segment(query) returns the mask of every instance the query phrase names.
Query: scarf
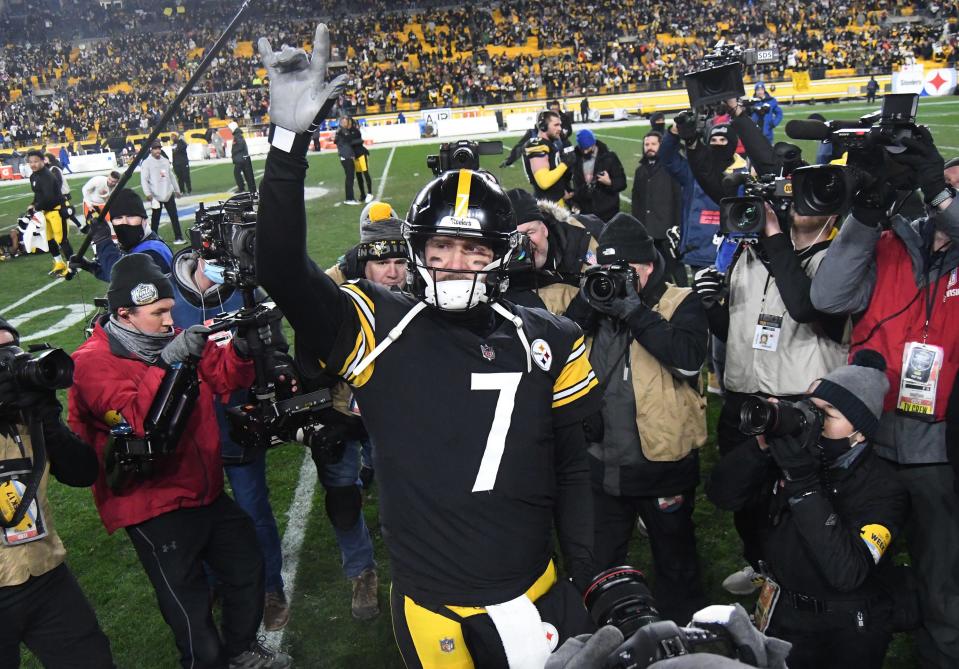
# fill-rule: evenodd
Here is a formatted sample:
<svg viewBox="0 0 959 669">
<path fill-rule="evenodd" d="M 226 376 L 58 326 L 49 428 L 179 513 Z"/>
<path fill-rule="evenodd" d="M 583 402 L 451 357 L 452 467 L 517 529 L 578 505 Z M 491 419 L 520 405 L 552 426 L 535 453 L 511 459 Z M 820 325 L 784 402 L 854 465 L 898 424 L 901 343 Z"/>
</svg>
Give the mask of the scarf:
<svg viewBox="0 0 959 669">
<path fill-rule="evenodd" d="M 153 365 L 157 363 L 160 353 L 172 340 L 175 336 L 174 332 L 159 334 L 147 334 L 135 329 L 131 329 L 117 321 L 115 316 L 111 315 L 104 328 L 108 335 L 118 342 L 124 349 L 148 364 Z"/>
</svg>

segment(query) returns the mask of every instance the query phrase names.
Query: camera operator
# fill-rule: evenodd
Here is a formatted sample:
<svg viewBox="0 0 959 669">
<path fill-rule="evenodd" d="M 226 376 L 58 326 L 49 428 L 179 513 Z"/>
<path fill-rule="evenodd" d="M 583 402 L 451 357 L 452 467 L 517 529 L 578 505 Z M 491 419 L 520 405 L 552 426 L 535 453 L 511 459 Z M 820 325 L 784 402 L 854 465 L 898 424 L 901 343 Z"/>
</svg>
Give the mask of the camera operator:
<svg viewBox="0 0 959 669">
<path fill-rule="evenodd" d="M 523 150 L 523 160 L 527 177 L 537 200 L 545 200 L 567 206 L 566 203 L 572 196 L 570 181 L 572 176 L 571 171 L 577 160 L 576 152 L 569 146 L 564 146 L 562 116 L 559 112 L 548 110 L 540 113 L 537 119 L 537 135 L 527 142 Z"/>
<path fill-rule="evenodd" d="M 884 396 L 888 388 L 884 359 L 873 351 L 862 350 L 853 357 L 852 364 L 835 369 L 810 385 L 808 397 L 793 405 L 782 403 L 765 406 L 777 417 L 758 421 L 756 432 L 763 432 L 726 453 L 714 467 L 706 492 L 718 508 L 733 510 L 758 505 L 767 510 L 760 532 L 765 580 L 757 609 L 757 627 L 769 633 L 794 644 L 787 661 L 790 669 L 881 668 L 893 630 L 895 607 L 884 583 L 893 567 L 890 546 L 906 523 L 908 495 L 890 467 L 875 454 L 869 442 L 877 435 Z"/>
<path fill-rule="evenodd" d="M 216 417 L 220 430 L 221 452 L 225 471 L 235 500 L 254 522 L 258 545 L 263 556 L 265 571 L 265 597 L 263 623 L 264 631 L 274 631 L 284 628 L 289 619 L 289 606 L 284 591 L 281 543 L 275 518 L 270 502 L 266 474 L 266 451 L 262 449 L 245 449 L 230 437 L 225 408 L 249 401 L 247 389 L 242 389 L 225 398 L 215 398 Z M 174 326 L 183 329 L 196 325 L 210 326 L 213 315 L 235 311 L 245 307 L 242 291 L 224 283 L 223 267 L 202 258 L 192 249 L 184 249 L 174 257 L 172 278 L 176 291 L 172 313 Z M 216 341 L 218 346 L 225 347 L 234 335 L 221 333 Z M 284 342 L 280 323 L 275 324 L 272 335 L 274 340 Z M 258 290 L 258 302 L 266 296 Z"/>
<path fill-rule="evenodd" d="M 328 368 L 351 384 L 373 444 L 381 499 L 380 514 L 392 571 L 391 607 L 398 646 L 409 666 L 501 666 L 509 660 L 544 664 L 551 649 L 541 621 L 555 625 L 554 643 L 589 626 L 574 585 L 560 578 L 552 554 L 552 534 L 555 527 L 567 570 L 580 589 L 590 578 L 592 532 L 582 419 L 596 410 L 595 379 L 585 355 L 581 332 L 571 323 L 540 309 L 528 309 L 499 300 L 496 268 L 509 267 L 516 251 L 515 220 L 508 197 L 488 173 L 464 169 L 443 173 L 424 187 L 415 199 L 405 222 L 415 281 L 412 292 L 392 291 L 364 279 L 341 287 L 315 267 L 305 252 L 306 219 L 303 191 L 311 126 L 321 121 L 346 78 L 325 82 L 330 36 L 323 24 L 317 26 L 312 59 L 299 48 L 274 52 L 265 38 L 258 45 L 271 82 L 271 147 L 262 184 L 256 250 L 258 277 L 283 310 L 298 336 L 298 354 Z"/>
<path fill-rule="evenodd" d="M 109 282 L 113 266 L 126 254 L 140 253 L 149 256 L 164 275 L 172 271 L 173 254 L 170 248 L 150 227 L 143 202 L 138 194 L 130 189 L 124 189 L 117 193 L 111 206 L 109 222 L 98 217 L 91 225 L 91 238 L 96 251 L 96 261 L 90 261 L 85 258 L 71 259 L 72 266 L 84 269 L 103 281 Z M 112 240 L 115 233 L 116 241 Z"/>
<path fill-rule="evenodd" d="M 751 115 L 752 119 L 761 129 L 763 134 L 771 145 L 774 141 L 774 129 L 782 122 L 783 113 L 777 99 L 768 92 L 764 83 L 760 81 L 754 86 L 754 97 L 760 101 L 755 105 Z"/>
<path fill-rule="evenodd" d="M 108 297 L 110 312 L 97 323 L 93 335 L 74 352 L 75 381 L 70 391 L 70 426 L 95 447 L 103 468 L 94 487 L 94 500 L 107 532 L 125 529 L 156 592 L 162 615 L 174 634 L 183 667 L 238 667 L 276 668 L 289 666 L 290 657 L 264 649 L 255 639 L 264 608 L 263 564 L 251 518 L 224 492 L 219 429 L 214 411 L 214 396 L 252 386 L 254 372 L 243 335 L 222 348 L 207 339 L 210 329 L 196 325 L 179 332 L 172 327 L 173 285 L 148 256 L 136 253 L 123 257 L 113 266 Z M 153 402 L 174 373 L 191 373 L 194 364 L 199 386 L 195 404 L 183 409 L 185 425 L 176 443 L 165 444 L 164 411 L 151 427 L 147 419 L 157 414 Z M 111 427 L 125 427 L 149 442 L 151 452 L 174 449 L 152 461 L 151 472 L 140 471 L 123 488 L 114 485 L 117 468 L 122 466 L 123 444 Z M 222 638 L 213 620 L 202 562 L 208 564 L 219 581 L 223 605 Z"/>
<path fill-rule="evenodd" d="M 625 171 L 616 153 L 610 150 L 605 143 L 596 139 L 592 131 L 588 129 L 581 129 L 576 134 L 578 148 L 576 162 L 572 170 L 573 196 L 569 202 L 583 214 L 594 214 L 607 223 L 619 210 L 619 193 L 626 189 Z"/>
<path fill-rule="evenodd" d="M 919 579 L 923 626 L 917 635 L 917 650 L 924 667 L 951 667 L 959 665 L 959 558 L 959 500 L 954 487 L 955 475 L 948 463 L 945 411 L 959 371 L 959 302 L 955 285 L 959 262 L 959 207 L 954 188 L 959 185 L 959 166 L 952 160 L 947 168 L 927 128 L 918 125 L 911 138 L 901 140 L 907 151 L 888 157 L 912 172 L 927 204 L 928 215 L 910 222 L 901 216 L 888 217 L 884 207 L 869 190 L 858 194 L 837 238 L 822 263 L 812 286 L 812 299 L 817 308 L 830 313 L 858 315 L 852 335 L 853 350 L 865 345 L 877 349 L 888 360 L 887 376 L 890 386 L 884 401 L 882 418 L 874 441 L 877 455 L 898 465 L 899 476 L 909 491 L 912 510 L 905 539 Z"/>
<path fill-rule="evenodd" d="M 631 198 L 631 214 L 644 225 L 666 263 L 666 278 L 675 285 L 683 287 L 689 285 L 686 270 L 678 256 L 681 217 L 681 189 L 679 183 L 668 173 L 659 157 L 659 153 L 663 137 L 659 132 L 652 130 L 643 138 L 643 156 L 634 174 Z"/>
<path fill-rule="evenodd" d="M 94 612 L 65 561 L 65 549 L 52 523 L 52 511 L 46 495 L 50 472 L 62 483 L 76 487 L 88 487 L 96 481 L 98 465 L 94 451 L 62 424 L 60 406 L 53 389 L 23 388 L 9 368 L 4 368 L 0 373 L 0 487 L 4 504 L 2 538 L 0 545 L 0 613 L 4 621 L 0 636 L 0 665 L 12 668 L 20 667 L 20 643 L 24 643 L 46 668 L 113 668 L 109 641 L 100 629 Z M 46 461 L 36 494 L 25 517 L 15 526 L 11 515 L 25 500 L 27 483 L 38 459 L 34 428 L 41 432 Z M 0 318 L 0 355 L 6 357 L 19 343 L 18 331 Z M 11 509 L 10 498 L 17 500 L 17 506 Z"/>
<path fill-rule="evenodd" d="M 511 273 L 506 298 L 515 303 L 526 306 L 544 308 L 556 315 L 563 315 L 578 291 L 580 275 L 595 261 L 596 242 L 592 232 L 582 222 L 587 221 L 592 229 L 601 228 L 603 224 L 597 217 L 590 215 L 574 215 L 565 208 L 546 201 L 537 201 L 527 190 L 517 188 L 507 191 L 517 222 L 516 229 L 528 237 L 533 264 Z"/>
<path fill-rule="evenodd" d="M 705 603 L 692 516 L 699 477 L 698 449 L 706 440 L 705 400 L 698 391 L 699 372 L 706 355 L 708 324 L 702 305 L 690 288 L 679 288 L 665 282 L 665 262 L 641 223 L 621 212 L 606 226 L 599 239 L 597 257 L 602 266 L 619 266 L 625 284 L 614 299 L 602 299 L 590 289 L 589 271 L 580 294 L 566 313 L 591 337 L 590 361 L 600 381 L 604 402 L 600 426 L 587 424 L 595 516 L 594 572 L 626 563 L 628 544 L 638 515 L 648 530 L 655 568 L 656 597 L 665 616 L 683 624 Z"/>
<path fill-rule="evenodd" d="M 716 257 L 714 238 L 719 231 L 720 214 L 718 205 L 703 189 L 690 166 L 693 152 L 707 150 L 702 144 L 693 119 L 688 115 L 680 114 L 664 137 L 659 152 L 659 157 L 668 172 L 681 185 L 682 203 L 679 252 L 683 262 L 695 271 L 714 264 Z M 726 136 L 727 126 L 718 126 L 710 130 L 708 140 L 709 150 L 720 150 L 732 154 L 734 146 L 727 148 L 730 144 Z M 681 153 L 680 139 L 685 148 L 686 156 Z"/>
</svg>

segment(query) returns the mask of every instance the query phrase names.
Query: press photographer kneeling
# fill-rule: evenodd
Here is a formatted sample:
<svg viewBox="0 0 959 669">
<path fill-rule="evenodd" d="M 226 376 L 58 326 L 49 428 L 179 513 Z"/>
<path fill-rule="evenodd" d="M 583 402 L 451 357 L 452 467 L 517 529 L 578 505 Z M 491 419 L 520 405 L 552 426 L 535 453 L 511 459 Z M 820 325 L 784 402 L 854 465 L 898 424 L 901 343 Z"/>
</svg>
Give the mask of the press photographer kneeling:
<svg viewBox="0 0 959 669">
<path fill-rule="evenodd" d="M 859 351 L 850 364 L 834 370 L 812 384 L 808 398 L 795 402 L 755 399 L 742 405 L 742 431 L 756 435 L 724 456 L 715 466 L 706 493 L 718 508 L 733 510 L 760 503 L 769 512 L 760 533 L 765 581 L 756 612 L 757 628 L 794 644 L 787 663 L 790 669 L 862 668 L 881 667 L 893 631 L 895 606 L 883 585 L 892 568 L 889 547 L 903 527 L 908 509 L 907 493 L 891 468 L 874 453 L 869 442 L 878 429 L 884 396 L 888 388 L 883 357 L 872 350 Z"/>
<path fill-rule="evenodd" d="M 83 667 L 97 669 L 113 667 L 109 642 L 99 626 L 94 612 L 64 560 L 66 551 L 53 525 L 47 490 L 50 472 L 63 484 L 82 488 L 93 484 L 98 473 L 95 451 L 63 425 L 55 389 L 68 387 L 72 380 L 73 365 L 63 350 L 53 349 L 36 358 L 20 349 L 18 331 L 0 318 L 0 527 L 0 616 L 5 621 L 0 630 L 0 666 L 13 669 L 20 666 L 20 643 L 24 643 L 47 668 Z"/>
<path fill-rule="evenodd" d="M 98 322 L 91 337 L 74 352 L 75 382 L 70 391 L 70 426 L 95 447 L 103 468 L 94 486 L 94 500 L 108 533 L 124 527 L 156 592 L 162 615 L 173 631 L 183 667 L 236 667 L 264 669 L 290 666 L 290 657 L 264 649 L 255 639 L 265 606 L 263 564 L 251 518 L 224 492 L 218 427 L 213 397 L 253 385 L 254 370 L 244 332 L 222 348 L 207 339 L 211 329 L 197 324 L 179 332 L 172 327 L 173 286 L 148 255 L 136 253 L 121 257 L 112 268 L 108 297 L 109 313 Z M 218 578 L 223 611 L 220 631 L 213 622 L 204 562 Z"/>
</svg>

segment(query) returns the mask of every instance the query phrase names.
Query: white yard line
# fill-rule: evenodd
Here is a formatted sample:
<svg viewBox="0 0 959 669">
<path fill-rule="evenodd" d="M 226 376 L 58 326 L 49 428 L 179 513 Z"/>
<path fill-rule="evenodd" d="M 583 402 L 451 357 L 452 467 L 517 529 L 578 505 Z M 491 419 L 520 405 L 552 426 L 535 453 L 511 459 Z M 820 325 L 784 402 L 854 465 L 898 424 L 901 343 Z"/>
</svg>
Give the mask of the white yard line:
<svg viewBox="0 0 959 669">
<path fill-rule="evenodd" d="M 308 449 L 304 449 L 304 455 L 298 482 L 293 499 L 288 511 L 288 521 L 281 545 L 283 560 L 282 577 L 288 602 L 292 603 L 295 589 L 300 554 L 313 504 L 314 493 L 317 481 L 317 473 L 316 466 Z M 283 641 L 285 629 L 273 632 L 265 632 L 261 627 L 260 634 L 265 635 L 267 648 L 280 649 Z"/>
<path fill-rule="evenodd" d="M 393 157 L 395 153 L 396 147 L 391 147 L 391 148 L 380 179 L 375 199 L 381 201 L 387 180 L 389 171 Z"/>
<path fill-rule="evenodd" d="M 59 278 L 26 295 L 17 301 L 2 309 L 0 309 L 0 313 L 6 313 L 27 302 L 37 296 L 59 284 L 64 282 L 64 279 Z"/>
</svg>

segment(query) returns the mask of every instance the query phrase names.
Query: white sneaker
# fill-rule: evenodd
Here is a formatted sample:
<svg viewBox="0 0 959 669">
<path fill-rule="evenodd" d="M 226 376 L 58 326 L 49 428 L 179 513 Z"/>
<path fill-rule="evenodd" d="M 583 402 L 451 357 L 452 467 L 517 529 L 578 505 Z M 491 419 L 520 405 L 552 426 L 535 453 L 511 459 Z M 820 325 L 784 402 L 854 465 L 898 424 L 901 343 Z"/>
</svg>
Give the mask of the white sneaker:
<svg viewBox="0 0 959 669">
<path fill-rule="evenodd" d="M 636 525 L 636 529 L 643 538 L 648 538 L 648 530 L 641 516 L 637 515 Z"/>
<path fill-rule="evenodd" d="M 372 193 L 370 193 L 366 195 L 364 199 L 364 203 L 369 203 L 373 201 L 374 197 Z"/>
<path fill-rule="evenodd" d="M 744 568 L 731 574 L 723 581 L 722 586 L 726 591 L 732 594 L 742 596 L 750 595 L 762 586 L 765 580 L 763 576 L 755 571 L 751 565 L 747 564 Z"/>
<path fill-rule="evenodd" d="M 361 203 L 360 202 L 354 199 L 349 199 L 351 200 L 346 200 L 345 199 L 344 204 L 349 205 L 358 205 Z"/>
</svg>

